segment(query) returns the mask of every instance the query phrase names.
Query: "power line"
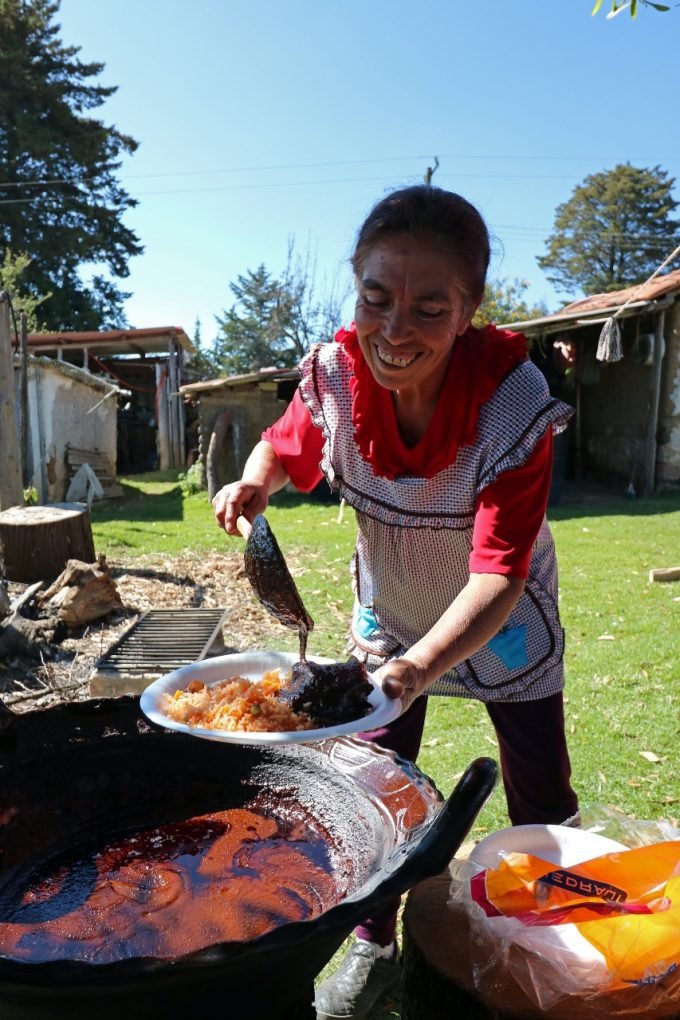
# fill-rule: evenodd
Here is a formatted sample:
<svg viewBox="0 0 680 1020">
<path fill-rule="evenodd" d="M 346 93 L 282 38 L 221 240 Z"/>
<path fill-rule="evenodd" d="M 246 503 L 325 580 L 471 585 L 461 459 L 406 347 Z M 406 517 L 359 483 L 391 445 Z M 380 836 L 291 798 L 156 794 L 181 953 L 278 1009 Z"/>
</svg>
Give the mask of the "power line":
<svg viewBox="0 0 680 1020">
<path fill-rule="evenodd" d="M 119 175 L 121 180 L 198 176 L 253 172 L 267 172 L 294 169 L 308 169 L 371 164 L 391 162 L 418 161 L 431 158 L 425 154 L 414 155 L 378 157 L 359 159 L 277 164 L 265 164 L 223 168 L 180 171 L 158 171 L 140 174 L 123 173 Z M 443 155 L 441 159 L 464 160 L 519 161 L 565 161 L 611 162 L 613 157 L 591 156 L 579 156 L 563 154 L 546 155 L 477 154 L 458 153 Z M 44 186 L 51 185 L 71 185 L 98 180 L 101 175 L 95 176 L 81 176 L 68 179 L 60 178 L 50 178 L 19 182 L 15 181 L 0 183 L 0 188 Z M 654 157 L 654 161 L 658 163 L 676 162 L 680 160 L 680 155 L 670 157 Z M 649 161 L 649 157 L 629 156 L 627 162 L 633 160 Z"/>
<path fill-rule="evenodd" d="M 346 178 L 334 178 L 323 180 L 282 181 L 209 186 L 197 188 L 181 188 L 145 191 L 139 191 L 130 196 L 134 198 L 159 195 L 186 194 L 201 194 L 219 192 L 254 190 L 267 190 L 276 188 L 321 186 L 354 183 L 371 183 L 379 181 L 386 183 L 385 175 L 378 177 Z M 451 180 L 499 180 L 573 180 L 573 175 L 485 174 L 449 174 L 442 175 Z M 38 195 L 31 198 L 15 199 L 0 199 L 0 205 L 23 204 L 39 201 L 46 196 Z M 414 173 L 405 176 L 415 178 L 420 175 Z"/>
<path fill-rule="evenodd" d="M 386 157 L 363 159 L 306 163 L 274 164 L 202 170 L 156 172 L 140 174 L 121 174 L 120 177 L 126 179 L 137 179 L 161 177 L 177 177 L 267 171 L 275 171 L 291 169 L 314 168 L 389 162 L 399 162 L 407 160 L 421 160 L 429 157 L 420 155 L 418 156 Z M 35 186 L 53 184 L 71 184 L 96 180 L 97 176 L 83 176 L 69 179 L 57 178 L 23 182 L 5 182 L 0 187 L 12 187 Z"/>
</svg>

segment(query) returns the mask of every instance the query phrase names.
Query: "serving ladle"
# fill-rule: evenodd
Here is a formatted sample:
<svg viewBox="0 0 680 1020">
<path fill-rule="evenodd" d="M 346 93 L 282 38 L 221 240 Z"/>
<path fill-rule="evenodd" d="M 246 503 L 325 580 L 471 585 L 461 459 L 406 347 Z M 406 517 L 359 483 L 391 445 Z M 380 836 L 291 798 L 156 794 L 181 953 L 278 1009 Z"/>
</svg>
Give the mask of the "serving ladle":
<svg viewBox="0 0 680 1020">
<path fill-rule="evenodd" d="M 246 541 L 244 561 L 246 575 L 256 596 L 268 612 L 288 628 L 297 630 L 299 635 L 300 661 L 306 661 L 307 635 L 313 630 L 314 622 L 306 610 L 277 541 L 266 518 L 260 514 L 255 517 L 252 523 L 242 516 L 237 517 L 237 528 Z"/>
</svg>

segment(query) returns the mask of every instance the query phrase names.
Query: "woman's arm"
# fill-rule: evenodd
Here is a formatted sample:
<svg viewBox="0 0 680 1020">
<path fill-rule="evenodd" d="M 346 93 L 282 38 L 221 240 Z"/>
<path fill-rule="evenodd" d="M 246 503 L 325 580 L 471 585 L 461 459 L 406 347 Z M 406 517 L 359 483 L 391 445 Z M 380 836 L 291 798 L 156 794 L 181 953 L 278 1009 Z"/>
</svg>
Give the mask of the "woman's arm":
<svg viewBox="0 0 680 1020">
<path fill-rule="evenodd" d="M 505 574 L 470 574 L 469 581 L 448 609 L 426 635 L 413 645 L 404 656 L 390 661 L 376 671 L 376 678 L 382 682 L 383 689 L 388 696 L 402 699 L 402 707 L 405 711 L 415 698 L 427 690 L 440 676 L 472 655 L 497 633 L 506 621 L 524 591 L 524 583 L 522 579 Z"/>
<path fill-rule="evenodd" d="M 255 516 L 266 508 L 270 495 L 283 487 L 288 482 L 288 476 L 277 456 L 273 447 L 266 441 L 261 441 L 254 448 L 246 462 L 241 480 L 223 487 L 215 496 L 212 501 L 217 522 L 229 535 L 239 535 L 235 520 L 241 515 L 252 521 Z"/>
</svg>

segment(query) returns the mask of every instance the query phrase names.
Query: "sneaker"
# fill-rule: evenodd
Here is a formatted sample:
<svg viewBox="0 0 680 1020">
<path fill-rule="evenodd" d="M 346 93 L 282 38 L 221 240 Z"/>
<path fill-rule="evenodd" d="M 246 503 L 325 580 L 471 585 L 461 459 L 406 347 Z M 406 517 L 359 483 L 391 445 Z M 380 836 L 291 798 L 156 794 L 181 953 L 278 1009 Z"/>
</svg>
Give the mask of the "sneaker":
<svg viewBox="0 0 680 1020">
<path fill-rule="evenodd" d="M 321 984 L 316 991 L 315 1002 L 317 1020 L 330 1020 L 335 1017 L 344 1020 L 362 1020 L 370 1017 L 376 1004 L 389 993 L 397 991 L 401 980 L 401 964 L 397 948 L 391 958 L 376 957 L 375 948 L 370 942 L 358 940 L 351 946 L 338 970 Z"/>
</svg>

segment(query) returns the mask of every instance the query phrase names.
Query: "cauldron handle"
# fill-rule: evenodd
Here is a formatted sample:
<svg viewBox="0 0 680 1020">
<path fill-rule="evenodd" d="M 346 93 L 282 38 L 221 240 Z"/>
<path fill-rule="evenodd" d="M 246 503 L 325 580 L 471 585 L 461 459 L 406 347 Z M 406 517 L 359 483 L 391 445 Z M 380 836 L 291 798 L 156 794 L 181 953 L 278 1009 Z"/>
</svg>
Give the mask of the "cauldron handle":
<svg viewBox="0 0 680 1020">
<path fill-rule="evenodd" d="M 400 880 L 406 880 L 404 890 L 427 878 L 438 874 L 446 868 L 469 832 L 478 814 L 493 790 L 497 780 L 498 768 L 496 762 L 491 759 L 483 757 L 472 762 L 448 798 L 444 803 L 426 832 L 417 851 L 399 873 Z"/>
</svg>

